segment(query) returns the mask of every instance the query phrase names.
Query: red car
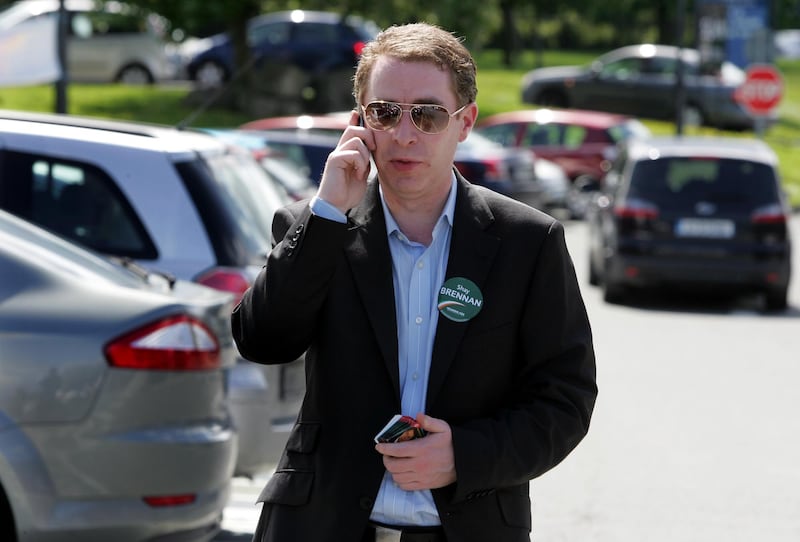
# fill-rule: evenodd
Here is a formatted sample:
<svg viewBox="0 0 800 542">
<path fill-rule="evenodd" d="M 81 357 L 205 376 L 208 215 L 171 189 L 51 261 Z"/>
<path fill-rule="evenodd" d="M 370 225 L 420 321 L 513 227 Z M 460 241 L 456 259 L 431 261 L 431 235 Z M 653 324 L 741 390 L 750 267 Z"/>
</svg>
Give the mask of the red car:
<svg viewBox="0 0 800 542">
<path fill-rule="evenodd" d="M 635 118 L 622 115 L 583 110 L 532 109 L 502 113 L 486 117 L 477 123 L 476 130 L 483 135 L 505 146 L 526 147 L 534 151 L 537 156 L 555 162 L 561 166 L 572 181 L 586 174 L 597 182 L 601 179 L 614 157 L 617 143 L 632 136 L 645 137 L 650 135 L 648 128 Z"/>
<path fill-rule="evenodd" d="M 340 135 L 348 125 L 350 111 L 347 112 L 335 113 L 324 115 L 304 115 L 292 116 L 270 117 L 254 120 L 241 125 L 239 129 L 248 130 L 285 130 L 298 131 L 308 133 L 318 133 Z"/>
</svg>

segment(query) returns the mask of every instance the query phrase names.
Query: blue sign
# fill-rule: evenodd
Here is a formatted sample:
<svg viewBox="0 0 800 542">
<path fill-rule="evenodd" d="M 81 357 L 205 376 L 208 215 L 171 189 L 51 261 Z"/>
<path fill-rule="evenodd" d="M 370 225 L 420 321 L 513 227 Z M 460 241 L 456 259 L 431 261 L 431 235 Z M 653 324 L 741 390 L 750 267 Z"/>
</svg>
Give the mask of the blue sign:
<svg viewBox="0 0 800 542">
<path fill-rule="evenodd" d="M 772 61 L 772 54 L 769 0 L 696 0 L 697 46 L 706 62 L 730 61 L 743 69 L 754 63 L 768 63 Z"/>
</svg>

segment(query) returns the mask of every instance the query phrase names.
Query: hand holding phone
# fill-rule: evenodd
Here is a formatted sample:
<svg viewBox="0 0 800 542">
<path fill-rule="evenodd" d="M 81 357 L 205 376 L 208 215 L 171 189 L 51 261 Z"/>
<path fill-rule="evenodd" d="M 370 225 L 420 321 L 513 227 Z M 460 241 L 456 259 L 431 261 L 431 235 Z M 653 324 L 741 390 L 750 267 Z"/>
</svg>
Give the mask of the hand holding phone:
<svg viewBox="0 0 800 542">
<path fill-rule="evenodd" d="M 336 207 L 344 213 L 359 204 L 366 192 L 367 183 L 371 167 L 371 151 L 375 145 L 374 138 L 371 130 L 361 125 L 363 121 L 357 110 L 352 110 L 348 126 L 343 133 L 335 149 L 328 156 L 317 196 Z"/>
</svg>

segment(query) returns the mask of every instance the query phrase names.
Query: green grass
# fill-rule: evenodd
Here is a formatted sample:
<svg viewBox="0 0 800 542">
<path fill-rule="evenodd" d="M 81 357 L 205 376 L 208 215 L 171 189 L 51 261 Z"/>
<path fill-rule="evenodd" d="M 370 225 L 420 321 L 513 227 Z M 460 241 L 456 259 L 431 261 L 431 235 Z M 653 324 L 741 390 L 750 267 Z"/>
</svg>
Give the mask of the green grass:
<svg viewBox="0 0 800 542">
<path fill-rule="evenodd" d="M 195 108 L 187 102 L 188 88 L 181 86 L 161 86 L 152 88 L 130 87 L 115 85 L 75 85 L 70 86 L 67 96 L 69 112 L 73 114 L 175 125 L 192 115 Z M 500 112 L 531 107 L 521 102 L 520 81 L 525 72 L 540 65 L 586 64 L 596 57 L 595 53 L 556 51 L 544 51 L 540 57 L 532 52 L 527 52 L 515 60 L 515 65 L 509 69 L 502 65 L 500 51 L 489 50 L 477 55 L 478 71 L 478 103 L 481 117 Z M 800 153 L 796 152 L 800 144 L 800 61 L 778 63 L 784 79 L 784 97 L 778 109 L 780 121 L 763 135 L 764 140 L 779 156 L 782 180 L 794 207 L 800 209 Z M 52 85 L 22 88 L 0 88 L 0 108 L 46 112 L 54 111 L 55 93 Z M 245 114 L 218 108 L 212 108 L 194 118 L 193 126 L 235 127 L 251 119 Z M 738 137 L 755 137 L 753 133 L 728 132 L 712 129 L 686 127 L 685 134 L 728 135 Z M 671 134 L 676 132 L 673 123 L 644 120 L 645 124 L 656 134 Z"/>
</svg>

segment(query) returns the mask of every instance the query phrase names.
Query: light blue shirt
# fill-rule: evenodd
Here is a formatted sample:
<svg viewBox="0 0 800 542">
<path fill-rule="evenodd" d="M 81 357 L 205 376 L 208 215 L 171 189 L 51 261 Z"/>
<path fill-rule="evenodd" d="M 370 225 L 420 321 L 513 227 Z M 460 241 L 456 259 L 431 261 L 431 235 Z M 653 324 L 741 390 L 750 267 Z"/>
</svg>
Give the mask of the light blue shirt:
<svg viewBox="0 0 800 542">
<path fill-rule="evenodd" d="M 456 193 L 456 181 L 453 175 L 451 190 L 442 213 L 435 226 L 430 246 L 410 241 L 401 231 L 381 195 L 392 261 L 398 340 L 398 353 L 401 399 L 401 413 L 414 417 L 424 411 L 431 359 L 438 318 L 437 294 L 444 281 L 449 253 Z M 371 514 L 371 520 L 390 525 L 439 525 L 440 521 L 430 490 L 406 491 L 396 487 L 388 471 L 384 477 Z M 339 211 L 316 197 L 312 202 L 312 212 L 334 220 L 345 218 Z"/>
</svg>

